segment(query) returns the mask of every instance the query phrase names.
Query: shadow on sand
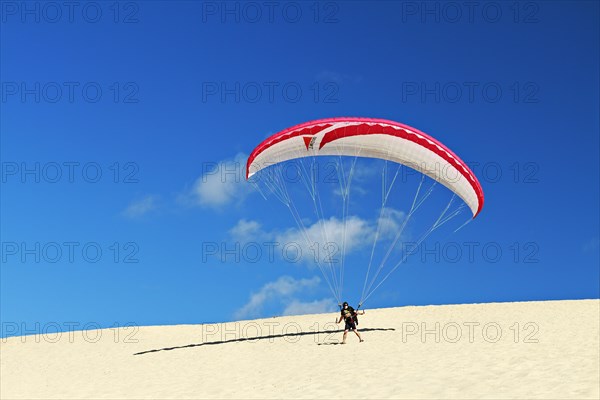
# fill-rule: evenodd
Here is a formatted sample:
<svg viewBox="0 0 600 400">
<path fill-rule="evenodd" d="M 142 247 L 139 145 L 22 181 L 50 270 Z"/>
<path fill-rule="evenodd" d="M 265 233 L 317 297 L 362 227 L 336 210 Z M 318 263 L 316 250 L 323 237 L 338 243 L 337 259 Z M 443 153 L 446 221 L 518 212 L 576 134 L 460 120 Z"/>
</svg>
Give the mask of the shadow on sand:
<svg viewBox="0 0 600 400">
<path fill-rule="evenodd" d="M 321 331 L 300 332 L 281 334 L 277 334 L 262 336 L 224 340 L 192 344 L 181 346 L 149 350 L 136 353 L 132 355 L 140 355 L 158 352 L 197 347 L 211 345 L 215 345 L 239 342 L 264 340 L 280 338 L 304 336 L 308 335 L 329 334 L 341 333 L 344 331 L 340 329 L 341 330 Z M 387 331 L 395 331 L 395 328 L 365 328 L 358 331 L 360 332 Z M 320 345 L 328 345 L 341 344 L 337 342 L 325 342 L 316 344 Z"/>
</svg>

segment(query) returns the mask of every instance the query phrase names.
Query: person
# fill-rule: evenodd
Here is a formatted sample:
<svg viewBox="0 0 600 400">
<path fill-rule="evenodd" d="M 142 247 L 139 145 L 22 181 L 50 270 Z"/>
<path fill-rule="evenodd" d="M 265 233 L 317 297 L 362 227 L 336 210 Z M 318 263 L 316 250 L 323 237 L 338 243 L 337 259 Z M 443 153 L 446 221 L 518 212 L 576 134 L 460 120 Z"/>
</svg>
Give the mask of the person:
<svg viewBox="0 0 600 400">
<path fill-rule="evenodd" d="M 364 311 L 357 311 L 353 309 L 353 307 L 349 306 L 347 302 L 344 302 L 341 309 L 341 314 L 339 320 L 337 320 L 338 325 L 343 319 L 345 322 L 345 327 L 344 331 L 342 344 L 345 344 L 348 331 L 351 330 L 358 336 L 360 342 L 364 341 L 358 331 L 356 326 L 358 322 L 357 315 L 364 315 Z"/>
</svg>

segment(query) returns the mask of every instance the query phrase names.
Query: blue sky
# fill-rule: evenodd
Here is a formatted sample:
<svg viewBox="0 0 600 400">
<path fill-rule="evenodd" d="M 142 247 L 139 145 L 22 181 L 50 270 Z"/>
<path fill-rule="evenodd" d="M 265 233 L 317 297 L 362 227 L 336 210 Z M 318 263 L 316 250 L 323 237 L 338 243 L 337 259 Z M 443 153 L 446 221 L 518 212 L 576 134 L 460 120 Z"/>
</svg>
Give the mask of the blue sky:
<svg viewBox="0 0 600 400">
<path fill-rule="evenodd" d="M 1 104 L 0 117 L 2 170 L 1 211 L 2 259 L 0 305 L 3 335 L 29 333 L 76 321 L 81 326 L 143 325 L 210 322 L 288 313 L 331 310 L 334 302 L 318 270 L 306 262 L 291 263 L 278 253 L 271 260 L 263 243 L 292 233 L 296 225 L 280 202 L 265 200 L 228 169 L 241 165 L 255 146 L 267 136 L 292 125 L 313 119 L 338 116 L 366 116 L 389 119 L 412 125 L 436 137 L 471 165 L 483 186 L 487 202 L 478 218 L 447 239 L 454 247 L 417 255 L 406 268 L 400 268 L 371 298 L 366 308 L 426 304 L 599 298 L 599 6 L 597 2 L 480 2 L 474 10 L 452 3 L 392 2 L 275 2 L 272 9 L 262 3 L 149 1 L 134 3 L 76 3 L 73 10 L 38 3 L 2 2 L 0 45 Z M 348 258 L 347 297 L 357 302 L 366 248 Z M 378 180 L 362 182 L 367 205 L 380 190 Z M 248 253 L 246 234 L 261 245 L 262 254 L 257 261 Z M 363 218 L 377 214 L 377 208 L 367 206 Z M 459 248 L 462 256 L 447 255 Z"/>
</svg>

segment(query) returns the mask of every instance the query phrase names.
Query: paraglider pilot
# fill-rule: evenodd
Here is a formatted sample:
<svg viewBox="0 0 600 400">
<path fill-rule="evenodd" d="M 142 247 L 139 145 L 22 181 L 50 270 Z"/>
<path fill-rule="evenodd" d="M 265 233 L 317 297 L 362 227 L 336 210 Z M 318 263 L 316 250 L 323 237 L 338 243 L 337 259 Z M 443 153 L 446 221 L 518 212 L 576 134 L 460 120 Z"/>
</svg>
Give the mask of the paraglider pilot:
<svg viewBox="0 0 600 400">
<path fill-rule="evenodd" d="M 339 319 L 335 322 L 339 324 L 343 319 L 345 322 L 345 327 L 342 344 L 346 344 L 346 337 L 349 330 L 352 330 L 359 338 L 360 342 L 364 341 L 358 331 L 356 326 L 358 322 L 357 315 L 364 315 L 364 311 L 357 311 L 353 309 L 353 307 L 349 306 L 347 302 L 344 302 L 341 308 L 341 314 Z"/>
</svg>

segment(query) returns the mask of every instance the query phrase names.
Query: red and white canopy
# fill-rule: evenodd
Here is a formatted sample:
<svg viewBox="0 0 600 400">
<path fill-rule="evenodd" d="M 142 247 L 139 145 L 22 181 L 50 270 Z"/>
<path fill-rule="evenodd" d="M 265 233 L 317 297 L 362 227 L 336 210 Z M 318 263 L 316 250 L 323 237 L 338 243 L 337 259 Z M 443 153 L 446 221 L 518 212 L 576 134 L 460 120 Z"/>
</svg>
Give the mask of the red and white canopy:
<svg viewBox="0 0 600 400">
<path fill-rule="evenodd" d="M 339 155 L 375 158 L 387 160 L 405 165 L 427 175 L 448 188 L 466 202 L 473 214 L 473 219 L 481 211 L 484 201 L 483 191 L 479 182 L 467 165 L 453 152 L 434 138 L 412 127 L 393 121 L 381 119 L 349 117 L 315 120 L 291 127 L 273 135 L 262 142 L 255 148 L 248 159 L 246 169 L 246 179 L 266 167 L 292 159 L 317 155 L 326 156 L 335 156 Z"/>
</svg>

